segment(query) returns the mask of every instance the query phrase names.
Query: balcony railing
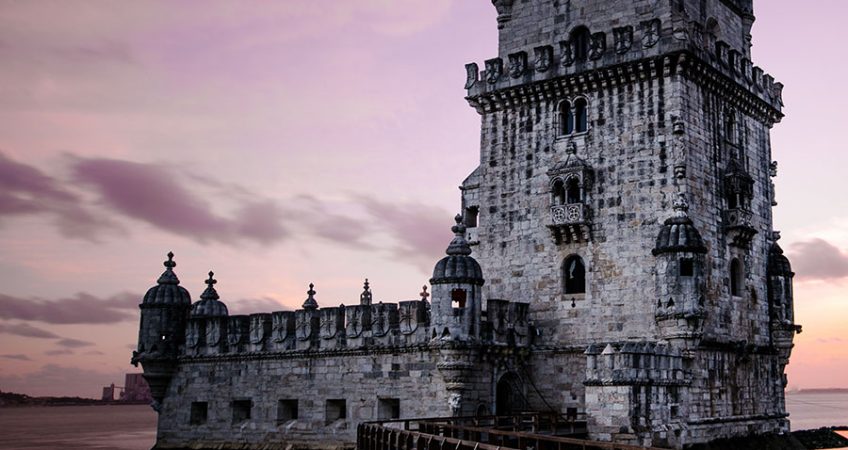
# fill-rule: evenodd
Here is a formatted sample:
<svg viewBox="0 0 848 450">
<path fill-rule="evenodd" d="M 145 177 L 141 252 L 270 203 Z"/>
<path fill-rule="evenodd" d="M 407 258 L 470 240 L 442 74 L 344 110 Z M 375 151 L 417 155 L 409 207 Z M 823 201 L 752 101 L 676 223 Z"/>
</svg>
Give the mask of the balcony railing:
<svg viewBox="0 0 848 450">
<path fill-rule="evenodd" d="M 583 203 L 572 203 L 574 204 L 558 205 L 551 206 L 551 216 L 553 225 L 568 225 L 585 223 L 587 219 L 587 206 Z"/>
</svg>

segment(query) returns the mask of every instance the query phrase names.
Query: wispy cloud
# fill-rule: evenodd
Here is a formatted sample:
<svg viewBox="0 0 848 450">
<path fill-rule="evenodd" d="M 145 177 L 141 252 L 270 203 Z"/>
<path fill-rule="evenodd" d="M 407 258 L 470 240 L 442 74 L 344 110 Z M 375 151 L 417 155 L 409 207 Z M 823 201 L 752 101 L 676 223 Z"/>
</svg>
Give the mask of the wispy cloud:
<svg viewBox="0 0 848 450">
<path fill-rule="evenodd" d="M 53 350 L 49 350 L 44 352 L 45 355 L 50 356 L 59 356 L 70 355 L 74 354 L 74 351 L 69 349 L 57 349 Z"/>
<path fill-rule="evenodd" d="M 101 158 L 78 158 L 73 166 L 75 178 L 80 182 L 94 188 L 105 205 L 124 216 L 145 222 L 162 230 L 202 241 L 212 240 L 229 243 L 237 239 L 246 239 L 265 244 L 284 239 L 288 234 L 282 224 L 283 210 L 271 200 L 252 200 L 236 205 L 235 212 L 228 217 L 214 211 L 212 203 L 189 190 L 180 180 L 180 175 L 164 166 Z"/>
<path fill-rule="evenodd" d="M 26 361 L 31 361 L 31 360 L 27 355 L 21 354 L 3 354 L 5 355 L 0 355 L 0 357 L 13 360 Z"/>
<path fill-rule="evenodd" d="M 2 333 L 14 335 L 31 338 L 56 339 L 61 337 L 52 332 L 35 327 L 25 323 L 13 324 L 6 324 L 0 323 L 0 333 Z"/>
<path fill-rule="evenodd" d="M 64 347 L 71 348 L 77 348 L 94 346 L 94 343 L 86 341 L 76 339 L 68 338 L 58 340 L 57 345 Z"/>
<path fill-rule="evenodd" d="M 69 237 L 83 238 L 91 240 L 95 238 L 98 232 L 104 228 L 114 228 L 113 224 L 102 218 L 98 218 L 83 205 L 78 195 L 62 188 L 57 180 L 35 167 L 14 161 L 0 152 L 0 218 L 23 215 L 44 214 L 52 216 L 57 227 L 62 234 Z"/>
<path fill-rule="evenodd" d="M 797 277 L 802 280 L 830 280 L 848 277 L 848 254 L 829 242 L 818 238 L 805 241 L 793 243 L 790 248 L 790 260 Z"/>
<path fill-rule="evenodd" d="M 106 298 L 99 298 L 83 292 L 70 298 L 51 300 L 36 298 L 23 298 L 0 294 L 0 318 L 44 322 L 54 324 L 107 324 L 136 319 L 138 305 L 142 297 L 136 294 L 122 293 Z"/>
</svg>

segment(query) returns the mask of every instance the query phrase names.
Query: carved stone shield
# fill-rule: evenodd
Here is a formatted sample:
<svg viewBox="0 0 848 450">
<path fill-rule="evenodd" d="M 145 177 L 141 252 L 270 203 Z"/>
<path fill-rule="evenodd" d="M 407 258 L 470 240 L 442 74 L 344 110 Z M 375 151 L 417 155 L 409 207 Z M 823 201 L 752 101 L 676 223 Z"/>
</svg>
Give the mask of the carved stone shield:
<svg viewBox="0 0 848 450">
<path fill-rule="evenodd" d="M 222 334 L 221 323 L 221 319 L 212 319 L 208 321 L 206 331 L 206 339 L 207 345 L 212 346 L 216 346 L 220 344 Z"/>
<path fill-rule="evenodd" d="M 303 341 L 308 340 L 312 335 L 313 331 L 312 326 L 312 315 L 310 311 L 302 310 L 296 312 L 296 339 Z"/>
<path fill-rule="evenodd" d="M 277 343 L 284 342 L 290 335 L 293 328 L 294 318 L 292 312 L 276 312 L 272 314 L 272 340 Z"/>
<path fill-rule="evenodd" d="M 265 323 L 267 318 L 266 314 L 258 315 L 259 314 L 250 316 L 250 343 L 255 344 L 259 344 L 263 342 L 266 338 L 266 334 Z"/>
<path fill-rule="evenodd" d="M 200 344 L 201 325 L 200 320 L 191 320 L 187 328 L 186 333 L 186 345 L 190 348 L 195 348 Z"/>
</svg>

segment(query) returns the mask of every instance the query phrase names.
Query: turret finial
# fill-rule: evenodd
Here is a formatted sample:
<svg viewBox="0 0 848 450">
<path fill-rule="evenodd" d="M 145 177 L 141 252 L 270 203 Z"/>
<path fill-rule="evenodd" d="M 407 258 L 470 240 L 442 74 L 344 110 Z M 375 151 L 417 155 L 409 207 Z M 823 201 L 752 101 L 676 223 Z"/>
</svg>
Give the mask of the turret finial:
<svg viewBox="0 0 848 450">
<path fill-rule="evenodd" d="M 463 218 L 461 214 L 457 214 L 455 217 L 456 224 L 451 229 L 455 236 L 446 251 L 447 255 L 470 255 L 472 252 L 470 247 L 465 238 L 466 227 L 463 223 Z"/>
<path fill-rule="evenodd" d="M 360 296 L 360 305 L 370 305 L 372 301 L 372 294 L 370 288 L 370 283 L 366 277 L 363 287 L 363 291 Z"/>
<path fill-rule="evenodd" d="M 304 302 L 302 306 L 305 309 L 317 309 L 319 305 L 313 296 L 317 293 L 314 289 L 314 284 L 310 282 L 309 286 L 309 290 L 307 291 L 308 297 Z"/>
<path fill-rule="evenodd" d="M 423 291 L 419 294 L 422 302 L 427 302 L 429 295 L 427 285 L 424 285 L 423 287 Z"/>
<path fill-rule="evenodd" d="M 210 271 L 208 274 L 208 279 L 204 281 L 207 287 L 201 295 L 200 298 L 203 300 L 218 300 L 219 296 L 217 292 L 213 286 L 218 282 L 214 278 L 214 272 Z"/>
<path fill-rule="evenodd" d="M 179 284 L 180 282 L 173 270 L 177 263 L 173 260 L 174 254 L 172 251 L 167 254 L 168 260 L 162 264 L 167 268 L 161 275 L 157 281 L 158 284 Z"/>
</svg>

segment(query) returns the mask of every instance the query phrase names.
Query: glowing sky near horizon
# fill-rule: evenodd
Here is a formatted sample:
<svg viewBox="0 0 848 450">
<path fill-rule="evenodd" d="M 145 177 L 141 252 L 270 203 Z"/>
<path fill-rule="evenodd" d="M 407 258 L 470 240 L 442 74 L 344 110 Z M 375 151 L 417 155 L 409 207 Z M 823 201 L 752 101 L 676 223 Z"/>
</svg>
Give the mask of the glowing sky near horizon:
<svg viewBox="0 0 848 450">
<path fill-rule="evenodd" d="M 197 299 L 209 269 L 216 271 L 218 292 L 236 314 L 294 308 L 303 302 L 309 281 L 315 283 L 321 305 L 357 302 L 363 278 L 370 278 L 377 302 L 415 299 L 451 237 L 449 228 L 459 205 L 458 184 L 475 168 L 479 153 L 479 116 L 463 101 L 464 63 L 492 58 L 498 49 L 494 10 L 488 0 L 322 0 L 267 2 L 202 2 L 0 1 L 0 390 L 40 395 L 99 395 L 100 385 L 121 381 L 136 341 L 139 299 L 161 272 L 166 252 L 174 250 L 182 283 Z M 848 281 L 848 210 L 843 188 L 848 156 L 842 140 L 848 102 L 846 56 L 848 2 L 761 0 L 755 3 L 754 61 L 785 84 L 786 119 L 772 131 L 773 154 L 780 163 L 775 224 L 796 271 L 796 318 L 804 327 L 787 373 L 792 387 L 848 387 L 848 304 L 843 293 Z"/>
</svg>

